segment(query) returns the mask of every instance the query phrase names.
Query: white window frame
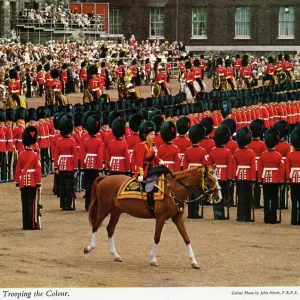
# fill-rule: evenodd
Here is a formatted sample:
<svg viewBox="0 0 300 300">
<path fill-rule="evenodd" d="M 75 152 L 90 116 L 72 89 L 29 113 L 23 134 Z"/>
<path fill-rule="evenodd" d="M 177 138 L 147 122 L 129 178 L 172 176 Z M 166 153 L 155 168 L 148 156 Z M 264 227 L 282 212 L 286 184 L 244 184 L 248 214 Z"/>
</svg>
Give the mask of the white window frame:
<svg viewBox="0 0 300 300">
<path fill-rule="evenodd" d="M 203 6 L 198 6 L 200 7 L 193 7 L 192 10 L 192 39 L 207 39 L 207 7 Z M 199 31 L 203 30 L 201 29 L 201 23 L 203 27 L 202 27 L 205 34 L 194 34 L 194 30 L 197 30 L 196 27 L 196 26 L 200 27 L 198 28 Z"/>
<path fill-rule="evenodd" d="M 164 7 L 152 7 L 150 8 L 149 17 L 149 37 L 152 38 L 163 38 L 164 40 L 164 30 L 165 32 L 164 23 Z M 161 34 L 154 35 L 156 34 L 152 34 L 151 29 L 151 24 L 162 24 L 162 32 L 159 33 Z M 153 21 L 155 15 L 154 12 L 156 13 L 159 12 L 158 17 L 159 15 L 161 19 L 156 21 L 157 20 Z"/>
<path fill-rule="evenodd" d="M 109 12 L 109 17 L 110 15 L 109 21 L 110 19 L 109 30 L 110 34 L 121 34 L 122 32 L 122 9 L 117 9 L 117 8 L 115 9 L 110 9 Z M 118 20 L 117 21 L 117 22 L 114 21 Z"/>
<path fill-rule="evenodd" d="M 250 37 L 251 31 L 251 12 L 250 7 L 236 7 L 235 14 L 235 39 L 251 39 L 251 35 Z M 238 30 L 243 31 L 242 34 L 239 34 Z M 242 26 L 242 28 L 238 28 L 238 25 Z M 246 32 L 247 30 L 248 32 L 248 33 Z"/>
<path fill-rule="evenodd" d="M 293 6 L 287 6 L 283 7 L 280 7 L 279 12 L 279 16 L 278 23 L 279 21 L 278 28 L 278 39 L 294 39 L 295 29 L 295 10 Z M 283 32 L 286 31 L 286 34 Z"/>
</svg>

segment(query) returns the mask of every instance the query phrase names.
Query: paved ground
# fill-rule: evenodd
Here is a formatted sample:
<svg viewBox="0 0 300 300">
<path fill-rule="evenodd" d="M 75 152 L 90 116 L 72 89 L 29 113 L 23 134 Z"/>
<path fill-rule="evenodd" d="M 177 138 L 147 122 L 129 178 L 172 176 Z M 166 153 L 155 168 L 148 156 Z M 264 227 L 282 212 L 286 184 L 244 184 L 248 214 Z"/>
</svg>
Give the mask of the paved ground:
<svg viewBox="0 0 300 300">
<path fill-rule="evenodd" d="M 87 215 L 84 210 L 83 193 L 78 194 L 77 212 L 62 212 L 59 208 L 59 200 L 51 192 L 53 178 L 52 174 L 43 180 L 43 227 L 41 231 L 22 231 L 20 192 L 13 183 L 1 184 L 0 203 L 0 252 L 1 288 L 10 287 L 151 287 L 195 287 L 258 286 L 300 286 L 299 228 L 290 225 L 290 210 L 284 211 L 282 224 L 271 225 L 263 223 L 263 210 L 256 210 L 256 223 L 240 223 L 235 221 L 236 209 L 231 209 L 231 221 L 213 221 L 212 207 L 205 207 L 205 216 L 203 220 L 194 220 L 186 219 L 186 224 L 197 260 L 200 265 L 200 271 L 191 268 L 184 243 L 171 220 L 166 223 L 158 249 L 158 257 L 159 267 L 150 267 L 150 251 L 153 241 L 154 221 L 134 218 L 127 215 L 122 215 L 115 234 L 116 249 L 123 259 L 123 263 L 114 262 L 108 251 L 108 245 L 105 227 L 109 221 L 105 220 L 98 232 L 97 248 L 88 255 L 83 254 L 83 248 L 90 243 L 91 231 Z M 29 99 L 30 105 L 37 106 L 42 104 L 42 99 Z M 79 95 L 69 95 L 70 102 L 75 103 L 79 101 Z M 150 87 L 141 87 L 142 92 Z"/>
</svg>

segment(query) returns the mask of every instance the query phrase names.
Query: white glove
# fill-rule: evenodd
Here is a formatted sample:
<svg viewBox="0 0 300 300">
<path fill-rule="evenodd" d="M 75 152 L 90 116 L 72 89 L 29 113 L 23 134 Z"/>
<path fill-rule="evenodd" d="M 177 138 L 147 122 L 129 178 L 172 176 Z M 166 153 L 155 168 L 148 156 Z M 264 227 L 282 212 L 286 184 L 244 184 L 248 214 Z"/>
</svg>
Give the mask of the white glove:
<svg viewBox="0 0 300 300">
<path fill-rule="evenodd" d="M 138 176 L 137 180 L 138 182 L 142 182 L 143 180 L 143 176 Z"/>
</svg>

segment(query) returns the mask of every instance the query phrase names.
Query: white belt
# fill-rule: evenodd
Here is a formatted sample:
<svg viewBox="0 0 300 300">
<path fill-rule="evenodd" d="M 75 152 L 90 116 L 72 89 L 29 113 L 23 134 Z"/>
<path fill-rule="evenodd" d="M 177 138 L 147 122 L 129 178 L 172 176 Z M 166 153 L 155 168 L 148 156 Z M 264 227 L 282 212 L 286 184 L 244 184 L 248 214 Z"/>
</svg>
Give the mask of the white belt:
<svg viewBox="0 0 300 300">
<path fill-rule="evenodd" d="M 0 140 L 0 142 L 6 142 L 6 140 Z"/>
<path fill-rule="evenodd" d="M 236 175 L 238 175 L 239 171 L 242 169 L 250 169 L 250 166 L 246 166 L 240 165 L 237 167 Z"/>
<path fill-rule="evenodd" d="M 13 139 L 9 139 L 11 140 L 6 140 L 6 142 L 13 142 Z"/>
<path fill-rule="evenodd" d="M 216 168 L 227 168 L 229 166 L 225 165 L 216 165 Z"/>
<path fill-rule="evenodd" d="M 73 155 L 60 155 L 58 159 L 58 164 L 60 164 L 60 160 L 63 158 L 73 158 Z"/>
<path fill-rule="evenodd" d="M 202 165 L 201 163 L 191 163 L 188 165 L 188 169 L 192 168 L 193 167 L 203 166 Z"/>
<path fill-rule="evenodd" d="M 90 157 L 96 157 L 97 155 L 98 154 L 93 154 L 87 153 L 84 160 L 84 163 L 86 163 L 87 158 Z M 80 148 L 80 147 L 79 146 L 79 148 Z"/>
<path fill-rule="evenodd" d="M 14 141 L 21 142 L 23 141 L 19 139 L 17 139 Z"/>
<path fill-rule="evenodd" d="M 299 172 L 300 172 L 300 168 L 291 168 L 290 174 L 289 177 L 291 178 L 293 174 L 294 171 L 297 171 L 298 173 L 298 175 L 300 175 Z"/>
<path fill-rule="evenodd" d="M 37 170 L 33 169 L 29 169 L 25 172 L 28 173 L 33 173 Z M 22 169 L 22 173 L 24 170 L 25 169 Z"/>
<path fill-rule="evenodd" d="M 163 164 L 175 164 L 175 162 L 173 161 L 163 161 Z"/>
<path fill-rule="evenodd" d="M 125 160 L 125 157 L 112 156 L 110 160 L 109 166 L 110 165 L 111 166 L 113 160 Z"/>
<path fill-rule="evenodd" d="M 278 171 L 278 168 L 265 168 L 263 169 L 262 178 L 266 177 L 265 176 L 265 173 L 268 171 Z"/>
<path fill-rule="evenodd" d="M 38 138 L 43 139 L 49 138 L 49 136 L 41 136 Z"/>
</svg>

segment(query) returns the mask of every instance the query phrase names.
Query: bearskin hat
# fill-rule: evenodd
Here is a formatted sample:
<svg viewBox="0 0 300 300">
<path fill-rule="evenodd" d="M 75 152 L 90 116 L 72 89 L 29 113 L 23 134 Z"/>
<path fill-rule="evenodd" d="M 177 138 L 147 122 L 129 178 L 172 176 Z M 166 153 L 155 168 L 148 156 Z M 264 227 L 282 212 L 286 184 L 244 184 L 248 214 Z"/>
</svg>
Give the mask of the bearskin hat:
<svg viewBox="0 0 300 300">
<path fill-rule="evenodd" d="M 164 142 L 169 142 L 174 139 L 175 139 L 177 132 L 176 133 L 176 128 L 175 124 L 171 121 L 167 121 L 162 124 L 160 132 L 161 137 Z"/>
<path fill-rule="evenodd" d="M 91 109 L 92 111 L 96 112 L 100 111 L 101 105 L 101 103 L 97 101 L 92 101 L 91 103 L 90 101 Z"/>
<path fill-rule="evenodd" d="M 278 54 L 277 58 L 278 58 L 279 61 L 282 61 L 283 57 L 283 55 L 282 54 Z"/>
<path fill-rule="evenodd" d="M 87 102 L 82 105 L 83 107 L 83 112 L 86 112 L 91 111 L 91 104 Z"/>
<path fill-rule="evenodd" d="M 49 116 L 52 117 L 55 115 L 56 111 L 56 106 L 54 105 L 47 105 L 47 109 L 49 110 Z"/>
<path fill-rule="evenodd" d="M 215 142 L 217 147 L 222 146 L 226 144 L 229 141 L 231 134 L 229 127 L 225 125 L 221 125 L 216 129 L 215 136 Z"/>
<path fill-rule="evenodd" d="M 26 122 L 33 121 L 37 121 L 37 117 L 36 110 L 35 108 L 29 108 L 27 111 L 27 113 Z"/>
<path fill-rule="evenodd" d="M 209 135 L 213 130 L 214 126 L 213 119 L 209 117 L 207 117 L 203 119 L 199 122 L 205 127 L 206 131 L 206 135 Z"/>
<path fill-rule="evenodd" d="M 72 133 L 74 126 L 74 120 L 72 116 L 70 115 L 65 115 L 60 118 L 58 127 L 60 131 L 61 135 L 63 135 L 64 136 L 69 134 Z"/>
<path fill-rule="evenodd" d="M 289 130 L 289 125 L 287 121 L 283 120 L 278 120 L 280 121 L 277 121 L 273 127 L 277 129 L 279 131 L 280 135 L 280 139 L 284 138 L 287 134 L 288 136 Z"/>
<path fill-rule="evenodd" d="M 200 65 L 200 60 L 199 59 L 195 59 L 194 61 L 194 65 L 195 67 L 199 67 Z"/>
<path fill-rule="evenodd" d="M 82 112 L 78 112 L 74 114 L 74 126 L 82 126 L 83 113 Z"/>
<path fill-rule="evenodd" d="M 147 59 L 146 57 L 145 64 L 148 64 L 150 62 L 148 57 Z"/>
<path fill-rule="evenodd" d="M 6 111 L 6 120 L 9 121 L 15 121 L 15 110 L 11 108 L 8 108 Z"/>
<path fill-rule="evenodd" d="M 73 107 L 74 114 L 75 113 L 82 112 L 83 114 L 83 107 L 80 103 L 76 103 Z"/>
<path fill-rule="evenodd" d="M 94 115 L 90 115 L 86 120 L 86 122 L 85 127 L 88 132 L 91 136 L 95 135 L 99 132 L 101 127 L 101 123 L 98 116 Z"/>
<path fill-rule="evenodd" d="M 265 133 L 265 143 L 268 149 L 271 149 L 275 147 L 278 143 L 280 139 L 280 133 L 276 128 L 272 127 L 268 129 L 267 130 Z"/>
<path fill-rule="evenodd" d="M 25 108 L 21 107 L 17 107 L 15 111 L 15 121 L 20 120 L 26 120 L 27 112 Z"/>
<path fill-rule="evenodd" d="M 42 64 L 38 64 L 40 65 L 37 65 L 37 72 L 41 71 L 43 68 Z"/>
<path fill-rule="evenodd" d="M 54 115 L 53 122 L 54 128 L 57 130 L 59 130 L 59 123 L 60 119 L 66 114 L 63 112 L 58 112 Z"/>
<path fill-rule="evenodd" d="M 43 119 L 47 117 L 46 107 L 45 106 L 41 106 L 39 107 L 38 107 L 36 111 L 37 115 L 37 119 L 40 120 L 38 119 Z"/>
<path fill-rule="evenodd" d="M 152 117 L 151 120 L 155 125 L 156 129 L 155 131 L 157 134 L 160 130 L 162 123 L 163 125 L 164 120 L 162 116 L 160 115 L 156 115 Z"/>
<path fill-rule="evenodd" d="M 123 64 L 123 60 L 121 58 L 118 62 L 118 66 L 124 65 Z"/>
<path fill-rule="evenodd" d="M 17 76 L 18 74 L 16 69 L 10 69 L 9 71 L 9 75 L 10 79 L 17 79 Z"/>
<path fill-rule="evenodd" d="M 244 126 L 239 129 L 236 135 L 237 142 L 239 146 L 239 148 L 243 148 L 244 147 L 250 143 L 252 139 L 252 135 L 250 129 Z"/>
<path fill-rule="evenodd" d="M 62 69 L 65 70 L 68 68 L 68 64 L 67 63 L 63 63 L 62 65 Z"/>
<path fill-rule="evenodd" d="M 120 118 L 120 113 L 116 111 L 111 111 L 108 116 L 108 124 L 110 128 L 112 128 L 112 124 L 115 119 Z"/>
<path fill-rule="evenodd" d="M 236 121 L 233 119 L 229 118 L 224 120 L 223 120 L 221 124 L 222 125 L 226 125 L 230 130 L 232 136 L 236 131 Z"/>
<path fill-rule="evenodd" d="M 200 124 L 193 125 L 189 130 L 189 139 L 191 140 L 192 144 L 196 144 L 200 142 L 206 135 L 206 129 L 203 124 L 199 123 Z"/>
<path fill-rule="evenodd" d="M 100 65 L 102 69 L 103 68 L 107 65 L 106 64 L 103 60 Z"/>
<path fill-rule="evenodd" d="M 242 66 L 245 67 L 249 66 L 248 65 L 248 56 L 243 56 L 242 62 Z"/>
<path fill-rule="evenodd" d="M 291 60 L 290 59 L 289 54 L 284 54 L 284 59 L 287 61 Z"/>
<path fill-rule="evenodd" d="M 268 56 L 268 62 L 269 64 L 273 64 L 274 63 L 274 59 L 271 55 L 269 58 Z"/>
<path fill-rule="evenodd" d="M 219 65 L 223 65 L 223 58 L 219 57 L 220 58 L 217 58 L 216 64 Z"/>
<path fill-rule="evenodd" d="M 125 133 L 126 121 L 124 119 L 120 118 L 116 119 L 115 119 L 112 124 L 112 131 L 113 135 L 117 138 L 121 138 Z"/>
<path fill-rule="evenodd" d="M 292 146 L 296 149 L 300 149 L 300 129 L 298 128 L 296 128 L 292 131 L 291 136 L 291 142 Z"/>
<path fill-rule="evenodd" d="M 236 54 L 236 59 L 239 59 L 240 57 L 240 55 L 238 54 Z"/>
<path fill-rule="evenodd" d="M 253 138 L 258 138 L 263 134 L 264 128 L 264 121 L 260 119 L 257 119 L 253 120 L 250 124 L 250 129 L 252 133 Z"/>
<path fill-rule="evenodd" d="M 48 63 L 47 62 L 44 66 L 44 70 L 47 72 L 50 71 L 50 64 Z"/>
<path fill-rule="evenodd" d="M 6 111 L 2 109 L 0 109 L 0 122 L 5 122 L 6 120 Z"/>
<path fill-rule="evenodd" d="M 90 65 L 89 70 L 89 71 L 91 75 L 95 75 L 98 74 L 98 67 L 95 65 Z"/>
<path fill-rule="evenodd" d="M 179 135 L 184 135 L 189 131 L 190 125 L 190 118 L 185 116 L 180 117 L 177 121 L 176 124 L 177 131 Z"/>
<path fill-rule="evenodd" d="M 153 131 L 156 131 L 156 128 L 155 123 L 149 120 L 148 120 L 144 122 L 140 125 L 139 132 L 139 134 L 141 141 L 145 141 L 148 134 Z"/>
<path fill-rule="evenodd" d="M 57 69 L 52 69 L 50 72 L 50 74 L 53 79 L 57 79 L 59 76 L 59 70 Z"/>
<path fill-rule="evenodd" d="M 67 113 L 67 107 L 63 105 L 59 105 L 57 108 L 57 112 L 60 112 Z"/>
<path fill-rule="evenodd" d="M 191 69 L 192 66 L 190 61 L 186 61 L 185 64 L 186 71 L 187 69 Z"/>
<path fill-rule="evenodd" d="M 129 120 L 129 128 L 134 132 L 138 132 L 139 130 L 140 125 L 143 123 L 144 119 L 140 114 L 135 114 L 131 115 L 131 116 Z"/>
<path fill-rule="evenodd" d="M 230 59 L 226 59 L 225 62 L 225 67 L 228 67 L 232 65 L 230 64 L 232 64 Z"/>
<path fill-rule="evenodd" d="M 24 146 L 29 146 L 36 143 L 37 141 L 38 135 L 38 131 L 36 127 L 34 126 L 28 125 L 24 130 L 22 136 L 22 141 Z"/>
<path fill-rule="evenodd" d="M 84 61 L 82 62 L 81 63 L 81 68 L 84 68 L 86 66 L 86 62 Z"/>
</svg>

